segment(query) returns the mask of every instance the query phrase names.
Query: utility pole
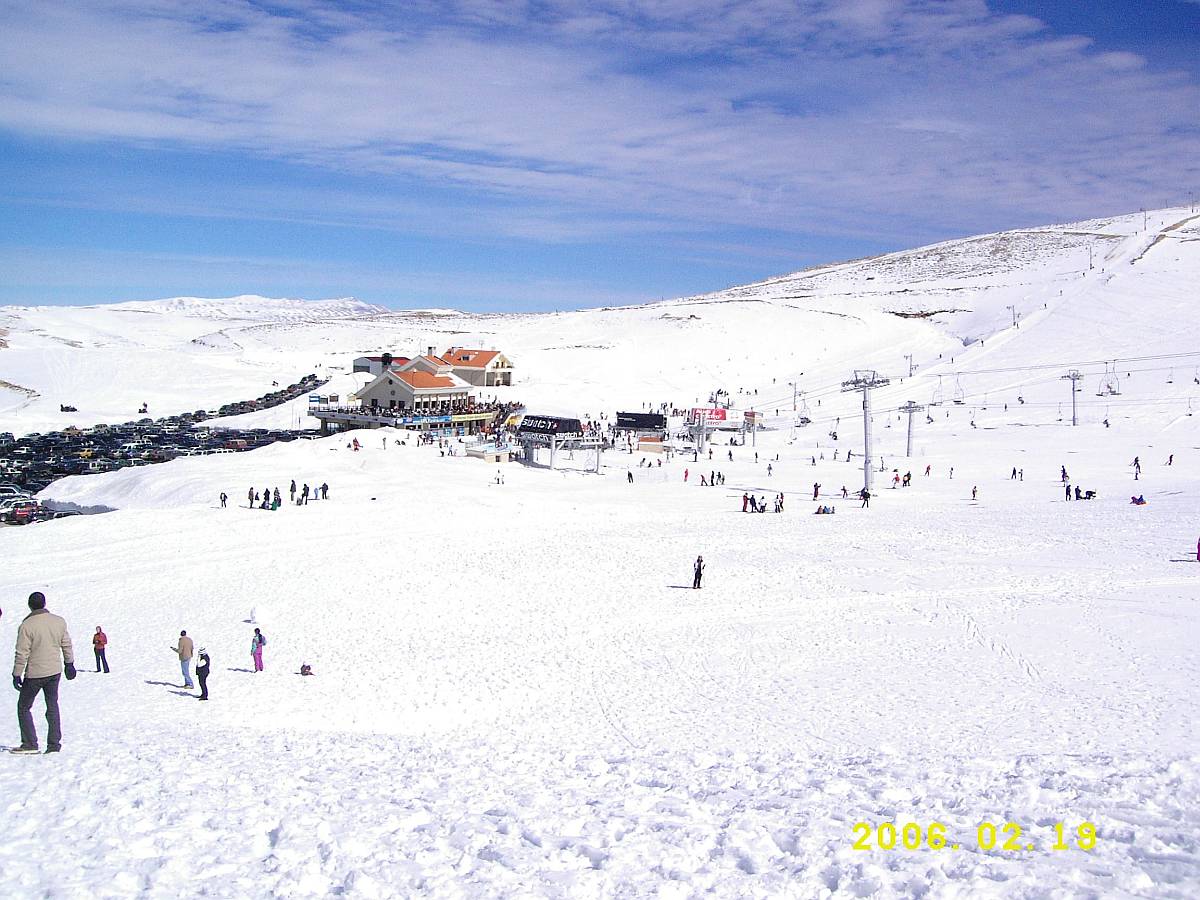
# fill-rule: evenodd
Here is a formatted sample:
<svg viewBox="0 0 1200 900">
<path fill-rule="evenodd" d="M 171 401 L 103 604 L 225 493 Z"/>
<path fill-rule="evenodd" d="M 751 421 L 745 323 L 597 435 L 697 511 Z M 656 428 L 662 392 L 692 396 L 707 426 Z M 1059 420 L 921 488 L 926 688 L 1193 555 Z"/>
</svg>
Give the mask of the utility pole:
<svg viewBox="0 0 1200 900">
<path fill-rule="evenodd" d="M 1072 369 L 1067 375 L 1061 376 L 1060 380 L 1070 380 L 1072 383 L 1072 427 L 1077 425 L 1076 403 L 1077 385 L 1084 376 L 1076 370 Z"/>
<path fill-rule="evenodd" d="M 906 457 L 911 458 L 912 454 L 913 432 L 913 414 L 926 408 L 922 405 L 917 404 L 910 400 L 898 408 L 900 412 L 905 412 L 908 416 L 907 438 L 906 449 Z"/>
<path fill-rule="evenodd" d="M 1091 270 L 1094 268 L 1093 263 L 1093 248 L 1091 244 L 1088 245 L 1089 264 L 1088 269 Z"/>
<path fill-rule="evenodd" d="M 1148 230 L 1147 212 L 1144 207 L 1140 209 L 1143 216 L 1143 230 L 1144 232 Z"/>
<path fill-rule="evenodd" d="M 861 390 L 863 395 L 864 435 L 864 452 L 863 457 L 864 489 L 869 491 L 872 484 L 871 453 L 871 434 L 870 389 L 890 384 L 890 379 L 878 375 L 875 370 L 855 370 L 853 379 L 843 382 L 842 388 L 843 392 Z"/>
<path fill-rule="evenodd" d="M 1009 305 L 1005 307 L 1011 312 L 1012 316 L 1012 321 L 1013 327 L 1017 327 L 1017 316 L 1016 309 L 1015 305 Z"/>
<path fill-rule="evenodd" d="M 908 363 L 908 377 L 912 377 L 914 369 L 913 360 L 913 354 L 905 354 L 904 357 Z"/>
</svg>

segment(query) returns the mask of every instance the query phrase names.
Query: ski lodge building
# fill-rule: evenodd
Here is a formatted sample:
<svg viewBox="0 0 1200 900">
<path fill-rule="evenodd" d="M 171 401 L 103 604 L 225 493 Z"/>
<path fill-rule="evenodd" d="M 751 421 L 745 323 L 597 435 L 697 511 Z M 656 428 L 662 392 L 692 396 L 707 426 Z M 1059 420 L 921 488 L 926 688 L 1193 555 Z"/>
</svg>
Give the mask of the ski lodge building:
<svg viewBox="0 0 1200 900">
<path fill-rule="evenodd" d="M 319 407 L 309 412 L 321 421 L 322 434 L 350 428 L 401 426 L 445 433 L 469 434 L 489 425 L 496 415 L 496 403 L 488 406 L 476 405 L 475 388 L 511 384 L 512 364 L 500 351 L 451 348 L 439 357 L 430 346 L 425 353 L 414 358 L 381 356 L 361 357 L 354 360 L 354 371 L 373 375 L 373 379 L 349 397 L 357 406 Z"/>
<path fill-rule="evenodd" d="M 452 372 L 452 367 L 441 358 L 428 354 L 398 364 L 394 363 L 387 371 L 383 371 L 349 398 L 358 401 L 364 409 L 384 409 L 414 412 L 447 404 L 459 404 L 468 402 L 473 394 L 473 386 Z"/>
</svg>

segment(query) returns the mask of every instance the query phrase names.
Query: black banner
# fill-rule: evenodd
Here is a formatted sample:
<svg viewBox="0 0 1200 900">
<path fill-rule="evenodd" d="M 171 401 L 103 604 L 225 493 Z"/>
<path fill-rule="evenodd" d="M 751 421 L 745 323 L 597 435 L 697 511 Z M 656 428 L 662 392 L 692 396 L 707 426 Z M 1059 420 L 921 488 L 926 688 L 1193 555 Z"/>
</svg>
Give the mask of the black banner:
<svg viewBox="0 0 1200 900">
<path fill-rule="evenodd" d="M 655 431 L 666 430 L 666 416 L 659 414 L 633 413 L 617 412 L 616 427 L 619 430 Z"/>
<path fill-rule="evenodd" d="M 539 434 L 581 434 L 583 430 L 579 419 L 563 418 L 533 415 L 525 415 L 518 429 L 519 432 Z"/>
</svg>

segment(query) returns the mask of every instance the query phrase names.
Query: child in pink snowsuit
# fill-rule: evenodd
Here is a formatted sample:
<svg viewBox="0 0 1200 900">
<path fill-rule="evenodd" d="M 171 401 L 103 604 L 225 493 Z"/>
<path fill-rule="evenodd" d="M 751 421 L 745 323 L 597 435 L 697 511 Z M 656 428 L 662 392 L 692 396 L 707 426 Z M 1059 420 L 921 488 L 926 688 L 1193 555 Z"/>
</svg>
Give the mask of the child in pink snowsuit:
<svg viewBox="0 0 1200 900">
<path fill-rule="evenodd" d="M 262 649 L 265 644 L 265 638 L 261 633 L 260 629 L 256 627 L 254 630 L 254 635 L 252 639 L 252 655 L 254 663 L 254 671 L 257 672 L 263 671 L 262 653 Z"/>
</svg>

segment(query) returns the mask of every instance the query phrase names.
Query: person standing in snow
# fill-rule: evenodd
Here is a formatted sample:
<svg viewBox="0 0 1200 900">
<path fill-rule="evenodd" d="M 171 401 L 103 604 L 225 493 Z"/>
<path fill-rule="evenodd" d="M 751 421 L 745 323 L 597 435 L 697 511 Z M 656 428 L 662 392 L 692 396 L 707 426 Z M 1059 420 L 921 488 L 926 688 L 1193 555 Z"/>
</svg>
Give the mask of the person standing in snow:
<svg viewBox="0 0 1200 900">
<path fill-rule="evenodd" d="M 44 693 L 48 729 L 46 753 L 60 752 L 62 739 L 58 695 L 61 676 L 65 673 L 67 680 L 76 678 L 72 643 L 64 619 L 45 610 L 46 598 L 42 592 L 36 591 L 29 595 L 28 604 L 30 611 L 18 629 L 13 672 L 13 687 L 19 691 L 18 714 L 21 742 L 12 752 L 26 754 L 38 753 L 38 740 L 32 714 L 32 706 L 39 693 Z"/>
<path fill-rule="evenodd" d="M 96 673 L 103 671 L 107 675 L 110 671 L 106 658 L 106 653 L 107 637 L 99 624 L 93 637 L 93 645 L 96 664 Z"/>
<path fill-rule="evenodd" d="M 207 682 L 211 666 L 211 661 L 205 647 L 200 647 L 199 652 L 196 673 L 201 689 L 201 693 L 198 699 L 206 701 L 209 699 L 207 686 Z"/>
<path fill-rule="evenodd" d="M 1069 483 L 1065 485 L 1065 496 L 1067 501 L 1070 501 L 1072 498 L 1072 491 L 1071 486 Z"/>
<path fill-rule="evenodd" d="M 869 508 L 869 501 L 871 497 L 869 491 L 864 488 L 860 493 L 860 497 L 862 501 L 861 508 Z"/>
<path fill-rule="evenodd" d="M 278 487 L 276 487 L 273 492 L 273 508 L 277 509 L 281 504 L 281 495 Z"/>
<path fill-rule="evenodd" d="M 176 647 L 171 648 L 177 653 L 183 677 L 185 689 L 190 689 L 194 687 L 190 672 L 190 666 L 194 653 L 194 643 L 187 635 L 186 630 L 182 630 Z"/>
<path fill-rule="evenodd" d="M 323 482 L 320 488 L 323 500 L 328 500 L 328 483 Z"/>
<path fill-rule="evenodd" d="M 307 505 L 310 492 L 310 488 L 305 482 L 302 487 L 301 493 L 302 505 Z"/>
<path fill-rule="evenodd" d="M 744 491 L 742 501 L 743 501 L 742 512 L 745 513 L 748 511 L 749 498 L 747 493 Z"/>
<path fill-rule="evenodd" d="M 263 671 L 262 653 L 266 642 L 265 638 L 262 634 L 260 629 L 256 626 L 252 640 L 251 649 L 255 672 L 259 672 Z"/>
<path fill-rule="evenodd" d="M 819 494 L 821 485 L 818 483 L 814 483 L 813 488 L 813 500 L 815 501 L 819 498 Z"/>
<path fill-rule="evenodd" d="M 296 499 L 297 487 L 295 479 L 293 478 L 290 484 L 290 501 L 293 505 Z"/>
<path fill-rule="evenodd" d="M 1067 471 L 1063 465 L 1059 468 L 1061 469 L 1060 476 L 1062 482 L 1065 483 L 1069 480 Z"/>
<path fill-rule="evenodd" d="M 1010 478 L 1010 480 L 1017 480 L 1017 468 L 1013 466 Z"/>
<path fill-rule="evenodd" d="M 974 501 L 977 497 L 977 486 L 973 486 L 972 491 L 972 498 Z"/>
<path fill-rule="evenodd" d="M 694 570 L 693 589 L 700 589 L 705 566 L 702 556 L 698 556 L 694 564 Z"/>
<path fill-rule="evenodd" d="M 253 509 L 255 502 L 257 498 L 257 494 L 253 487 L 248 491 L 248 500 L 249 506 Z"/>
<path fill-rule="evenodd" d="M 220 503 L 222 508 L 226 508 L 227 504 L 228 496 L 225 492 L 221 492 L 219 496 Z"/>
</svg>

